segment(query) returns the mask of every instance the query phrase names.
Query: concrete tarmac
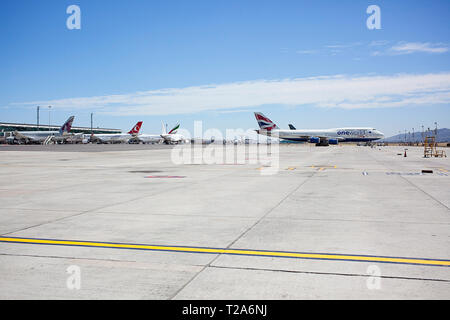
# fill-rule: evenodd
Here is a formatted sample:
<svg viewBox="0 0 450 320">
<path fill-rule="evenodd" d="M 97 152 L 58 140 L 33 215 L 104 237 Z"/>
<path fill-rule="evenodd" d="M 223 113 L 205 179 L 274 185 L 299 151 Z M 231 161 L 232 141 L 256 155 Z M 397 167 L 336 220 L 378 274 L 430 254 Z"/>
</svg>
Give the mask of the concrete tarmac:
<svg viewBox="0 0 450 320">
<path fill-rule="evenodd" d="M 56 146 L 50 150 L 37 146 L 0 147 L 0 242 L 0 299 L 450 299 L 450 158 L 423 159 L 423 148 L 408 147 L 406 158 L 402 147 L 361 147 L 346 145 L 319 147 L 308 145 L 280 145 L 279 166 L 275 174 L 262 174 L 266 164 L 250 162 L 256 155 L 246 152 L 244 163 L 210 164 L 203 163 L 177 164 L 173 162 L 173 148 L 164 146 L 103 146 Z M 235 150 L 242 151 L 246 147 L 240 144 Z M 135 243 L 143 247 L 130 248 Z M 434 172 L 421 174 L 426 169 Z"/>
</svg>

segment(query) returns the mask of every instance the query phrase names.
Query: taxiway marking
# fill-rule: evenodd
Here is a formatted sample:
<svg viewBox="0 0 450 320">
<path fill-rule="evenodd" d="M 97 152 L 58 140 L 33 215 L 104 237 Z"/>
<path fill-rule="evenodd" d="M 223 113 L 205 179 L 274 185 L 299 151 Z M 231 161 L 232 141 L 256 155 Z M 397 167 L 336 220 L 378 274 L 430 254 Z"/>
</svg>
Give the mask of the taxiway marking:
<svg viewBox="0 0 450 320">
<path fill-rule="evenodd" d="M 274 251 L 255 250 L 245 249 L 232 249 L 218 248 L 196 247 L 170 246 L 166 246 L 139 244 L 120 243 L 98 242 L 71 240 L 43 239 L 31 238 L 0 237 L 0 242 L 45 245 L 73 246 L 106 248 L 140 250 L 163 251 L 189 253 L 222 254 L 237 255 L 274 257 L 306 259 L 336 261 L 370 262 L 375 263 L 409 264 L 416 265 L 450 267 L 450 260 L 419 258 L 389 257 L 383 256 L 357 255 L 326 253 L 306 253 L 296 252 Z"/>
</svg>

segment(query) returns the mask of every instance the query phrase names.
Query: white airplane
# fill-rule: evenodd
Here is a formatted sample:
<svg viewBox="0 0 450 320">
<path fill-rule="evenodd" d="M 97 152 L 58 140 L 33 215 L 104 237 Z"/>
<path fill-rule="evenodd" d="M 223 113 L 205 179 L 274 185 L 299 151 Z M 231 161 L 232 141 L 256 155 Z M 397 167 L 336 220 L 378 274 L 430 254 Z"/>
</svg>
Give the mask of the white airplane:
<svg viewBox="0 0 450 320">
<path fill-rule="evenodd" d="M 324 146 L 331 144 L 337 145 L 340 142 L 368 142 L 378 140 L 384 138 L 384 134 L 373 128 L 338 128 L 330 129 L 308 130 L 298 130 L 290 124 L 290 130 L 284 130 L 280 128 L 268 118 L 259 112 L 255 112 L 255 116 L 261 130 L 256 130 L 257 133 L 268 136 L 275 136 L 283 140 L 296 141 L 303 141 L 313 143 L 317 145 Z"/>
<path fill-rule="evenodd" d="M 186 142 L 186 138 L 180 134 L 176 133 L 180 126 L 178 123 L 172 130 L 167 133 L 166 130 L 164 123 L 162 123 L 162 134 L 159 136 L 164 139 L 164 143 L 169 144 L 178 144 Z"/>
<path fill-rule="evenodd" d="M 70 116 L 66 121 L 61 127 L 58 131 L 14 131 L 14 135 L 15 139 L 29 143 L 31 142 L 36 143 L 42 143 L 48 139 L 54 141 L 61 142 L 68 138 L 77 135 L 75 134 L 70 134 L 71 127 L 74 120 L 74 116 Z"/>
<path fill-rule="evenodd" d="M 128 133 L 124 134 L 125 133 L 115 134 L 92 134 L 90 139 L 91 143 L 96 141 L 102 143 L 122 143 L 127 142 L 132 138 L 138 136 L 141 127 L 143 122 L 139 121 Z"/>
<path fill-rule="evenodd" d="M 154 143 L 161 143 L 163 140 L 164 139 L 160 136 L 162 135 L 143 134 L 139 134 L 141 135 L 136 136 L 136 139 L 141 142 L 145 144 Z"/>
<path fill-rule="evenodd" d="M 191 138 L 189 143 L 198 145 L 200 144 L 205 145 L 213 144 L 215 141 L 215 137 L 211 137 L 210 139 L 196 138 Z"/>
<path fill-rule="evenodd" d="M 162 143 L 164 140 L 161 135 L 162 134 L 138 134 L 135 138 L 136 140 L 145 144 L 152 143 L 152 144 L 157 143 Z M 163 128 L 162 133 L 163 135 L 165 132 Z"/>
</svg>

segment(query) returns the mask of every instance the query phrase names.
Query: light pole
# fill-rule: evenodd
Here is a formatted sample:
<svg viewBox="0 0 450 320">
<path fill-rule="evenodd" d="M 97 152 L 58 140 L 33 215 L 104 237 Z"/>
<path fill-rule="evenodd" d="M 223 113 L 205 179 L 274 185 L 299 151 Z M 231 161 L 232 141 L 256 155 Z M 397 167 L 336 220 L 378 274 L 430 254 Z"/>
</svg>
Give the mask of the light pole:
<svg viewBox="0 0 450 320">
<path fill-rule="evenodd" d="M 40 113 L 39 115 L 40 107 L 41 106 L 37 106 L 37 131 L 39 131 L 39 117 Z"/>
<path fill-rule="evenodd" d="M 93 133 L 93 113 L 91 113 L 91 136 Z"/>
<path fill-rule="evenodd" d="M 51 106 L 48 106 L 49 110 L 49 131 L 51 131 L 51 126 L 50 128 L 51 124 L 51 115 L 50 117 L 51 113 Z"/>
<path fill-rule="evenodd" d="M 438 127 L 437 126 L 437 122 L 433 123 L 435 124 L 435 138 L 437 142 L 437 133 Z"/>
</svg>

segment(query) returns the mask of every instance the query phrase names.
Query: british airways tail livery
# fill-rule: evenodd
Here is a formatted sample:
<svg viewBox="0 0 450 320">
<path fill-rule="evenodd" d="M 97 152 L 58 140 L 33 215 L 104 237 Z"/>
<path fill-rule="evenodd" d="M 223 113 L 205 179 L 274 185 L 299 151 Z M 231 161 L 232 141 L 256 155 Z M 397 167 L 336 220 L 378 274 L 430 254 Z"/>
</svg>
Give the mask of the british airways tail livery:
<svg viewBox="0 0 450 320">
<path fill-rule="evenodd" d="M 259 126 L 262 130 L 269 131 L 271 131 L 275 129 L 279 129 L 277 125 L 272 122 L 269 118 L 265 117 L 262 113 L 256 112 L 255 111 L 255 116 Z"/>
<path fill-rule="evenodd" d="M 284 140 L 293 141 L 301 141 L 313 143 L 324 146 L 331 144 L 337 144 L 340 142 L 368 142 L 378 140 L 384 138 L 384 134 L 373 128 L 364 127 L 358 128 L 339 128 L 329 129 L 307 130 L 297 130 L 291 124 L 289 130 L 280 129 L 276 124 L 260 112 L 255 112 L 255 117 L 261 130 L 255 130 L 259 134 L 269 136 L 274 136 Z"/>
</svg>

